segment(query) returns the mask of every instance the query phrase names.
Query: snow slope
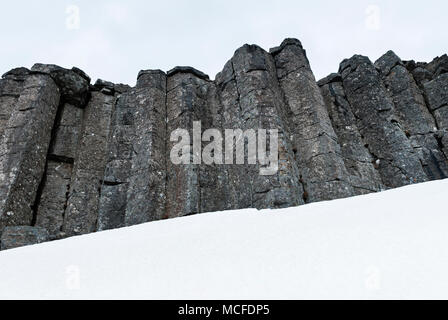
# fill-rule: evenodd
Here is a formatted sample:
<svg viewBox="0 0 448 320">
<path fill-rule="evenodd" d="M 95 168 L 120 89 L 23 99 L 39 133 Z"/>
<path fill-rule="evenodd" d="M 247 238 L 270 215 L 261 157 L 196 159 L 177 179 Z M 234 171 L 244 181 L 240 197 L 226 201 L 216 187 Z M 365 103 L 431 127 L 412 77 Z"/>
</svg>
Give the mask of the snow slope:
<svg viewBox="0 0 448 320">
<path fill-rule="evenodd" d="M 0 252 L 0 298 L 75 299 L 116 298 L 185 299 L 270 299 L 357 298 L 361 299 L 418 298 L 448 298 L 448 179 L 411 186 L 376 194 L 273 211 L 242 210 L 198 215 L 72 238 L 60 241 Z"/>
</svg>

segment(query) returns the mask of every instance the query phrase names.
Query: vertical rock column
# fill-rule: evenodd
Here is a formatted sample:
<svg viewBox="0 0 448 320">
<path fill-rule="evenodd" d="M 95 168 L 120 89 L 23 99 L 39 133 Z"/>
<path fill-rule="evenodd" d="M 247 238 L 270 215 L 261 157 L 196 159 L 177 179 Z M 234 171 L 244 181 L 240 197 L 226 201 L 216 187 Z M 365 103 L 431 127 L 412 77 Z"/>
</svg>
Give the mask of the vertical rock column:
<svg viewBox="0 0 448 320">
<path fill-rule="evenodd" d="M 44 185 L 38 204 L 36 222 L 36 226 L 45 228 L 48 232 L 50 239 L 57 239 L 63 236 L 62 231 L 65 210 L 67 206 L 69 192 L 73 166 L 74 165 L 70 163 L 48 160 L 47 163 L 46 174 L 43 181 Z"/>
<path fill-rule="evenodd" d="M 425 104 L 425 100 L 412 76 L 404 66 L 400 58 L 394 52 L 389 51 L 374 63 L 380 73 L 384 84 L 394 103 L 395 109 L 400 125 L 410 140 L 412 146 L 419 156 L 426 174 L 429 180 L 448 178 L 448 167 L 446 157 L 440 149 L 435 135 L 437 131 L 437 125 L 432 115 Z"/>
<path fill-rule="evenodd" d="M 0 233 L 5 226 L 20 225 L 31 225 L 33 218 L 33 206 L 41 179 L 44 173 L 47 153 L 50 145 L 51 133 L 60 99 L 60 92 L 57 86 L 50 76 L 43 74 L 32 74 L 25 77 L 20 95 L 12 108 L 11 116 L 5 123 L 0 143 Z"/>
<path fill-rule="evenodd" d="M 173 164 L 170 158 L 170 153 L 174 145 L 178 143 L 169 141 L 172 132 L 178 129 L 185 129 L 190 133 L 191 152 L 195 152 L 193 149 L 193 121 L 200 121 L 203 128 L 211 127 L 212 123 L 212 116 L 208 109 L 209 105 L 208 97 L 211 84 L 206 75 L 199 71 L 192 68 L 186 68 L 178 67 L 168 72 L 167 76 L 167 136 L 168 142 L 166 151 L 167 175 L 167 197 L 166 218 L 177 217 L 199 213 L 201 209 L 200 172 L 201 164 L 193 164 L 192 160 L 190 164 Z"/>
<path fill-rule="evenodd" d="M 286 123 L 285 108 L 276 75 L 275 65 L 271 55 L 256 45 L 246 45 L 236 51 L 233 57 L 226 65 L 221 73 L 217 75 L 216 80 L 220 92 L 223 114 L 223 127 L 229 129 L 254 130 L 257 135 L 259 129 L 267 129 L 267 148 L 269 152 L 269 129 L 278 129 L 278 155 L 279 161 L 278 170 L 270 175 L 261 175 L 260 170 L 263 166 L 258 162 L 254 164 L 248 164 L 247 151 L 245 149 L 245 165 L 232 164 L 228 166 L 228 177 L 230 185 L 230 195 L 233 209 L 250 207 L 261 208 L 273 208 L 295 206 L 303 203 L 303 189 L 300 181 L 300 175 L 294 160 L 294 154 L 289 139 L 290 135 Z"/>
<path fill-rule="evenodd" d="M 366 147 L 356 124 L 356 119 L 346 98 L 340 74 L 333 74 L 318 82 L 324 98 L 333 127 L 337 135 L 341 148 L 341 154 L 350 177 L 349 181 L 353 188 L 356 195 L 364 194 L 381 191 L 383 186 L 379 173 L 375 168 L 375 160 Z"/>
<path fill-rule="evenodd" d="M 22 91 L 24 82 L 29 73 L 29 70 L 25 68 L 16 68 L 4 74 L 0 82 L 0 137 L 2 136 L 7 126 L 7 123 L 11 116 L 14 110 L 14 108 Z"/>
<path fill-rule="evenodd" d="M 443 73 L 437 76 L 432 80 L 424 84 L 424 90 L 429 109 L 430 109 L 434 116 L 436 120 L 439 131 L 437 134 L 437 138 L 440 145 L 447 158 L 448 156 L 448 71 L 447 73 Z"/>
<path fill-rule="evenodd" d="M 133 152 L 132 145 L 132 141 L 136 139 L 134 125 L 136 110 L 135 96 L 131 92 L 126 92 L 118 98 L 111 116 L 110 133 L 107 139 L 106 166 L 100 188 L 100 198 L 98 222 L 98 230 L 104 230 L 116 228 L 125 227 L 125 219 L 127 196 L 127 192 L 129 184 L 128 179 L 130 173 L 131 163 L 131 159 Z"/>
<path fill-rule="evenodd" d="M 78 150 L 74 162 L 67 205 L 65 212 L 63 230 L 68 236 L 88 233 L 96 231 L 97 225 L 99 202 L 99 197 L 107 159 L 107 143 L 109 135 L 111 117 L 113 112 L 116 99 L 114 95 L 105 94 L 101 92 L 94 91 L 88 104 L 84 112 L 83 127 Z"/>
<path fill-rule="evenodd" d="M 42 190 L 39 198 L 37 202 L 37 209 L 36 226 L 47 228 L 50 238 L 60 238 L 62 229 L 65 211 L 67 206 L 74 160 L 78 151 L 78 145 L 82 130 L 83 109 L 74 106 L 70 104 L 63 104 L 58 112 L 59 116 L 53 130 L 53 138 L 47 158 L 47 164 L 46 173 L 44 179 L 41 183 Z"/>
<path fill-rule="evenodd" d="M 444 90 L 444 81 L 446 84 L 446 77 L 444 74 L 448 73 L 448 57 L 446 54 L 439 57 L 437 57 L 428 63 L 409 61 L 403 62 L 407 69 L 412 75 L 415 81 L 425 97 L 426 104 L 430 110 L 436 121 L 438 131 L 436 134 L 436 138 L 439 144 L 439 148 L 442 149 L 448 159 L 448 127 L 446 123 L 448 115 L 445 106 L 447 101 L 443 102 L 443 92 L 446 92 L 446 87 Z"/>
<path fill-rule="evenodd" d="M 69 191 L 75 155 L 78 154 L 78 144 L 82 131 L 83 109 L 86 105 L 90 96 L 89 88 L 90 78 L 82 71 L 76 68 L 67 69 L 54 65 L 36 64 L 31 69 L 32 73 L 49 75 L 56 83 L 61 93 L 61 97 L 53 127 L 51 131 L 51 141 L 47 156 L 45 175 L 40 183 L 35 203 L 36 216 L 33 222 L 36 226 L 47 230 L 50 239 L 56 239 L 63 236 L 62 230 L 64 221 L 64 217 L 68 202 Z"/>
<path fill-rule="evenodd" d="M 145 71 L 140 73 L 137 84 L 137 88 L 129 93 L 135 97 L 136 109 L 134 120 L 134 126 L 135 138 L 132 142 L 131 166 L 129 172 L 125 222 L 127 226 L 162 219 L 165 211 L 166 167 L 165 159 L 166 129 L 166 74 L 160 71 Z"/>
<path fill-rule="evenodd" d="M 15 226 L 13 227 L 6 227 L 0 239 L 0 250 L 6 250 L 40 243 L 45 242 L 49 240 L 49 236 L 47 230 L 43 228 L 38 227 L 24 226 Z"/>
<path fill-rule="evenodd" d="M 354 192 L 349 180 L 349 175 L 345 167 L 337 137 L 332 126 L 323 98 L 310 67 L 305 51 L 299 41 L 295 39 L 286 39 L 280 46 L 270 51 L 275 60 L 278 80 L 283 91 L 286 104 L 288 117 L 292 135 L 292 141 L 298 165 L 301 172 L 305 190 L 307 202 L 313 202 L 353 196 Z"/>
<path fill-rule="evenodd" d="M 147 70 L 139 73 L 136 87 L 128 90 L 119 97 L 112 119 L 111 132 L 108 143 L 108 159 L 101 191 L 98 226 L 99 230 L 109 229 L 132 225 L 160 219 L 164 216 L 166 180 L 165 174 L 166 108 L 165 104 L 166 96 L 166 74 L 159 70 Z"/>
<path fill-rule="evenodd" d="M 210 164 L 202 162 L 199 168 L 200 200 L 200 212 L 210 212 L 226 210 L 231 208 L 229 192 L 228 169 L 225 164 L 218 164 L 214 163 Z M 206 98 L 207 102 L 207 112 L 202 130 L 203 132 L 208 129 L 218 129 L 224 136 L 224 131 L 222 119 L 222 106 L 219 95 L 219 90 L 215 82 L 209 82 L 207 86 Z M 210 143 L 208 141 L 202 141 L 202 147 L 204 147 Z M 224 160 L 224 150 L 223 152 L 223 162 Z"/>
<path fill-rule="evenodd" d="M 230 60 L 225 66 L 222 72 L 216 75 L 215 81 L 218 91 L 222 108 L 221 110 L 222 116 L 222 129 L 243 129 L 243 120 L 241 115 L 240 96 L 233 64 L 233 60 Z M 227 198 L 230 209 L 248 208 L 252 206 L 251 184 L 250 177 L 247 172 L 247 156 L 244 158 L 246 165 L 239 165 L 235 163 L 230 165 L 225 165 L 228 182 L 228 189 Z M 234 155 L 233 160 L 236 160 Z"/>
<path fill-rule="evenodd" d="M 393 188 L 415 183 L 428 181 L 418 156 L 414 151 L 410 141 L 400 127 L 398 119 L 394 114 L 394 105 L 381 81 L 380 76 L 373 65 L 367 57 L 357 55 L 341 63 L 340 70 L 346 95 L 357 121 L 358 128 L 371 154 L 375 157 L 385 187 Z"/>
</svg>

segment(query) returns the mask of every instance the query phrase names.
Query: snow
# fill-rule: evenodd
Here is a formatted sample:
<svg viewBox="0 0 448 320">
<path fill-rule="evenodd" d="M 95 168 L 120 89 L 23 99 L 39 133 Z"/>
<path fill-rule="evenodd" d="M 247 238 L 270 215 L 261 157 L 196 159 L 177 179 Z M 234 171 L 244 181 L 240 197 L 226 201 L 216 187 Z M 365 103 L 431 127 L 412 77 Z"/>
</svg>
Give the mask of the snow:
<svg viewBox="0 0 448 320">
<path fill-rule="evenodd" d="M 278 210 L 244 210 L 205 214 L 157 222 L 0 252 L 0 299 L 262 299 L 448 299 L 448 222 L 447 207 L 448 179 L 410 186 L 375 194 Z"/>
</svg>

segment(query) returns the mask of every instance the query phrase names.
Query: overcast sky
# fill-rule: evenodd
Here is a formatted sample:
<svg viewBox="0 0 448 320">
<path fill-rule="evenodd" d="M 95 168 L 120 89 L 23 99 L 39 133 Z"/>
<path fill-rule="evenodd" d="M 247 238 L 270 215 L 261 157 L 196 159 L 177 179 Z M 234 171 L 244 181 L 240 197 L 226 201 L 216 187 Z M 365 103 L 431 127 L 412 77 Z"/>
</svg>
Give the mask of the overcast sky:
<svg viewBox="0 0 448 320">
<path fill-rule="evenodd" d="M 51 0 L 27 1 L 21 0 L 3 1 L 0 10 L 0 73 L 5 72 L 17 66 L 31 67 L 35 62 L 52 63 L 66 67 L 77 66 L 87 72 L 94 82 L 97 78 L 134 85 L 138 71 L 142 69 L 161 69 L 166 71 L 177 65 L 190 65 L 208 74 L 213 79 L 231 57 L 236 49 L 245 43 L 255 43 L 267 50 L 280 44 L 285 37 L 299 38 L 306 50 L 317 79 L 337 70 L 340 62 L 356 53 L 366 55 L 375 60 L 389 49 L 394 50 L 401 58 L 427 61 L 448 51 L 448 0 L 406 1 L 365 1 L 361 0 L 345 1 L 320 1 L 316 0 L 298 1 L 231 0 L 221 1 L 208 0 L 172 1 L 167 0 L 157 1 Z"/>
</svg>

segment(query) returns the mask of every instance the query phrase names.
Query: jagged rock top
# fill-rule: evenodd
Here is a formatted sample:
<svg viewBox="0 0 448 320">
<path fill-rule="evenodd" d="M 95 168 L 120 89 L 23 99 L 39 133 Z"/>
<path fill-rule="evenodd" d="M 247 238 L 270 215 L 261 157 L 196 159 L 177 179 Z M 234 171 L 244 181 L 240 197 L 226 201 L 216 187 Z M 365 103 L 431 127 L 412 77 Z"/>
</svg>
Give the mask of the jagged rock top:
<svg viewBox="0 0 448 320">
<path fill-rule="evenodd" d="M 287 38 L 282 42 L 280 46 L 272 48 L 268 51 L 273 55 L 275 55 L 284 49 L 286 46 L 290 45 L 299 46 L 302 50 L 303 48 L 302 44 L 298 39 L 292 38 Z"/>
<path fill-rule="evenodd" d="M 178 66 L 172 69 L 167 72 L 167 76 L 172 76 L 179 73 L 189 73 L 194 75 L 204 80 L 209 80 L 209 76 L 206 74 L 192 67 L 186 66 Z"/>
<path fill-rule="evenodd" d="M 318 86 L 320 86 L 320 87 L 330 83 L 337 82 L 343 81 L 342 80 L 341 74 L 337 73 L 332 73 L 326 77 L 322 79 L 317 82 Z"/>
<path fill-rule="evenodd" d="M 2 75 L 3 80 L 4 79 L 7 79 L 24 80 L 26 76 L 30 74 L 30 70 L 26 68 L 22 67 L 18 67 L 20 68 L 15 68 L 9 71 Z"/>
<path fill-rule="evenodd" d="M 141 77 L 148 74 L 150 75 L 155 74 L 161 74 L 165 75 L 165 72 L 159 69 L 150 69 L 146 70 L 142 70 L 138 73 L 137 80 Z"/>
<path fill-rule="evenodd" d="M 90 78 L 84 72 L 77 68 L 73 69 L 66 69 L 57 65 L 36 63 L 31 69 L 31 73 L 36 73 L 47 74 L 52 78 L 62 91 L 62 98 L 67 102 L 81 108 L 85 107 L 89 98 L 90 90 L 89 92 Z"/>
<path fill-rule="evenodd" d="M 448 177 L 448 55 L 443 55 L 428 63 L 401 60 L 390 50 L 373 64 L 368 57 L 356 55 L 342 62 L 338 73 L 333 73 L 316 83 L 304 48 L 298 39 L 289 38 L 268 52 L 257 45 L 246 44 L 239 48 L 212 82 L 206 74 L 192 67 L 178 66 L 167 72 L 159 70 L 140 70 L 134 87 L 99 79 L 93 84 L 85 72 L 77 68 L 67 69 L 54 65 L 36 64 L 31 69 L 17 68 L 5 73 L 0 81 L 0 148 L 3 152 L 0 162 L 0 176 L 12 178 L 0 180 L 0 205 L 0 244 L 7 248 L 46 241 L 45 229 L 50 233 L 48 240 L 197 213 L 219 211 L 236 208 L 277 208 L 368 193 L 417 182 Z M 281 133 L 280 170 L 272 176 L 260 178 L 257 170 L 216 165 L 174 166 L 169 159 L 171 145 L 170 134 L 176 128 L 191 128 L 195 121 L 201 121 L 203 129 L 239 128 L 243 129 L 278 128 Z"/>
<path fill-rule="evenodd" d="M 356 54 L 351 57 L 352 58 L 345 59 L 340 63 L 339 72 L 339 73 L 343 74 L 346 69 L 354 70 L 360 65 L 365 64 L 369 64 L 371 63 L 370 59 L 366 56 Z"/>
<path fill-rule="evenodd" d="M 385 54 L 378 59 L 374 64 L 377 70 L 384 76 L 388 75 L 393 68 L 398 65 L 403 65 L 403 63 L 401 59 L 391 50 Z"/>
</svg>

